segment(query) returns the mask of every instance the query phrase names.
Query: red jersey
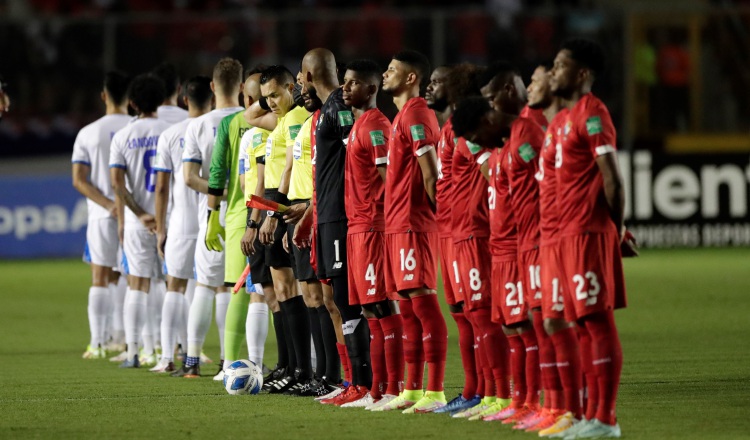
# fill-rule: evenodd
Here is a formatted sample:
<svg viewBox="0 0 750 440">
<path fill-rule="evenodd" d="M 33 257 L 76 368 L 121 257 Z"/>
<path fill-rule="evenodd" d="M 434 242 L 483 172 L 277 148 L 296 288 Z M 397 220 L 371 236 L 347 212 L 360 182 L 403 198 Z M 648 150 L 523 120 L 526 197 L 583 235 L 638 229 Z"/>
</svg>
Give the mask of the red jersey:
<svg viewBox="0 0 750 440">
<path fill-rule="evenodd" d="M 538 170 L 539 161 L 538 157 L 544 140 L 544 132 L 538 124 L 527 118 L 518 118 L 511 124 L 511 132 L 509 141 L 503 148 L 507 153 L 501 165 L 508 176 L 510 200 L 516 223 L 518 238 L 519 253 L 529 250 L 539 245 L 539 212 L 538 183 L 535 176 Z"/>
<path fill-rule="evenodd" d="M 470 238 L 486 238 L 490 236 L 489 225 L 488 182 L 481 173 L 480 166 L 490 158 L 491 151 L 476 144 L 467 142 L 464 138 L 458 138 L 454 151 L 452 172 L 454 197 L 452 201 L 452 224 L 453 228 L 452 235 L 455 243 Z"/>
<path fill-rule="evenodd" d="M 525 105 L 518 117 L 531 119 L 541 127 L 543 131 L 546 131 L 548 127 L 548 122 L 549 122 L 543 112 L 543 109 L 533 109 Z"/>
<path fill-rule="evenodd" d="M 452 164 L 455 145 L 455 136 L 452 129 L 452 120 L 449 118 L 441 129 L 437 152 L 438 158 L 438 180 L 436 186 L 436 200 L 437 204 L 436 219 L 440 237 L 452 237 L 452 207 L 453 199 Z"/>
<path fill-rule="evenodd" d="M 434 148 L 438 143 L 440 131 L 435 113 L 428 108 L 425 100 L 419 96 L 409 100 L 403 107 L 394 120 L 388 146 L 388 163 L 385 194 L 386 233 L 425 232 L 437 232 L 434 209 L 424 188 L 423 176 L 417 159 Z"/>
<path fill-rule="evenodd" d="M 376 167 L 387 163 L 387 144 L 390 133 L 390 122 L 379 109 L 371 109 L 362 114 L 355 122 L 350 133 L 347 148 L 345 168 L 345 205 L 348 221 L 348 234 L 372 231 L 383 232 L 385 224 L 383 207 L 384 199 L 384 183 Z"/>
<path fill-rule="evenodd" d="M 559 222 L 559 209 L 558 205 L 555 175 L 555 165 L 556 157 L 559 153 L 562 130 L 568 113 L 568 109 L 562 109 L 551 121 L 547 130 L 539 161 L 539 170 L 537 174 L 537 179 L 539 183 L 539 211 L 540 245 L 550 244 L 558 240 L 557 234 Z"/>
<path fill-rule="evenodd" d="M 509 258 L 513 260 L 517 259 L 517 250 L 518 246 L 515 220 L 510 202 L 508 178 L 501 165 L 505 159 L 508 150 L 504 147 L 493 150 L 489 160 L 490 185 L 488 193 L 490 228 L 490 250 L 493 257 Z"/>
<path fill-rule="evenodd" d="M 607 108 L 597 97 L 590 93 L 580 99 L 568 113 L 563 127 L 560 159 L 556 161 L 557 191 L 559 195 L 559 226 L 560 236 L 574 235 L 586 232 L 602 233 L 615 231 L 616 227 L 611 219 L 603 188 L 603 178 L 596 163 L 597 156 L 616 152 L 616 132 Z"/>
</svg>

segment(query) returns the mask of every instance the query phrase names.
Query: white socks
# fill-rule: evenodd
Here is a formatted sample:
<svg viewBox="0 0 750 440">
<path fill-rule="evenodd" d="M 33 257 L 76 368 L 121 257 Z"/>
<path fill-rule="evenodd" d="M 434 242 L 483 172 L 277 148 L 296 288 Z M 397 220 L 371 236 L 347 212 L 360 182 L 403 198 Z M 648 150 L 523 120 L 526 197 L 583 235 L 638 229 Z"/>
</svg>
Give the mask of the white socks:
<svg viewBox="0 0 750 440">
<path fill-rule="evenodd" d="M 112 317 L 113 337 L 114 343 L 121 344 L 125 343 L 125 335 L 123 317 L 123 309 L 127 287 L 127 280 L 125 276 L 121 276 L 119 279 L 117 284 L 110 284 L 110 288 L 112 291 Z"/>
<path fill-rule="evenodd" d="M 104 345 L 104 336 L 106 329 L 106 323 L 108 304 L 108 299 L 109 289 L 106 287 L 94 287 L 92 286 L 89 291 L 88 304 L 88 315 L 91 335 L 90 344 L 93 349 Z"/>
<path fill-rule="evenodd" d="M 231 293 L 227 292 L 221 292 L 216 294 L 216 319 L 220 341 L 220 345 L 221 359 L 224 359 L 225 352 L 224 347 L 224 334 L 227 310 L 231 297 Z"/>
<path fill-rule="evenodd" d="M 248 359 L 260 367 L 262 366 L 264 354 L 264 346 L 268 331 L 268 325 L 269 317 L 267 304 L 263 303 L 251 303 L 249 305 L 246 323 L 246 337 L 248 348 Z"/>
<path fill-rule="evenodd" d="M 140 332 L 144 325 L 147 312 L 147 296 L 146 292 L 132 290 L 128 288 L 126 293 L 124 305 L 124 324 L 126 336 L 126 340 L 128 347 L 128 360 L 132 360 L 135 355 L 138 354 L 138 341 Z"/>
<path fill-rule="evenodd" d="M 162 355 L 162 359 L 169 362 L 173 361 L 175 347 L 176 331 L 182 319 L 182 315 L 184 312 L 184 296 L 178 292 L 168 291 L 165 296 L 162 309 L 161 333 Z"/>
<path fill-rule="evenodd" d="M 211 322 L 211 316 L 213 309 L 213 303 L 214 291 L 210 288 L 202 286 L 197 286 L 195 290 L 194 295 L 189 312 L 187 330 L 187 355 L 190 357 L 199 357 L 208 330 Z"/>
</svg>

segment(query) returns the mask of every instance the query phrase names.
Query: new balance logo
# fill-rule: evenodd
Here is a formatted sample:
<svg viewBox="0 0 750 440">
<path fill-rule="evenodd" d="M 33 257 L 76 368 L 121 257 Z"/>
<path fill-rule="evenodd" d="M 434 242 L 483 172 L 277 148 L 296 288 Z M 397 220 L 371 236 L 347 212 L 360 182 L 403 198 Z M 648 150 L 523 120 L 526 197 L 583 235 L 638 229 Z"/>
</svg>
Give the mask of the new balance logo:
<svg viewBox="0 0 750 440">
<path fill-rule="evenodd" d="M 367 296 L 371 296 L 376 294 L 376 289 L 374 288 L 370 288 L 372 289 L 368 289 L 366 294 Z"/>
<path fill-rule="evenodd" d="M 470 301 L 480 301 L 482 297 L 482 294 L 480 293 L 476 293 L 471 296 Z"/>
<path fill-rule="evenodd" d="M 592 296 L 587 299 L 586 304 L 587 306 L 591 306 L 597 304 L 597 296 Z"/>
<path fill-rule="evenodd" d="M 513 307 L 515 308 L 511 309 L 510 315 L 512 316 L 519 315 L 521 312 L 521 307 Z"/>
<path fill-rule="evenodd" d="M 342 262 L 337 262 L 333 265 L 332 269 L 341 269 L 343 264 Z"/>
<path fill-rule="evenodd" d="M 534 296 L 534 300 L 535 299 L 541 300 L 542 299 L 542 295 L 541 291 L 537 291 Z"/>
<path fill-rule="evenodd" d="M 403 281 L 412 281 L 414 279 L 414 275 L 412 274 L 408 274 L 404 276 Z"/>
<path fill-rule="evenodd" d="M 551 309 L 554 311 L 560 312 L 564 311 L 564 305 L 562 304 L 556 304 L 551 307 Z"/>
</svg>

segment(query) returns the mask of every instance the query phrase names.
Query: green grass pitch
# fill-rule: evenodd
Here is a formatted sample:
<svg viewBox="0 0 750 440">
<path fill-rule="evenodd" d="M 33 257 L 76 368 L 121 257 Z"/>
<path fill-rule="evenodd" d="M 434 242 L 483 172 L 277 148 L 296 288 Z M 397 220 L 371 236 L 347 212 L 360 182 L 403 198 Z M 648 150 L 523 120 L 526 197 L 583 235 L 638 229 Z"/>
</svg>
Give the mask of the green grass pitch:
<svg viewBox="0 0 750 440">
<path fill-rule="evenodd" d="M 278 438 L 399 438 L 428 439 L 533 438 L 528 434 L 514 432 L 502 424 L 457 420 L 441 415 L 407 415 L 325 407 L 309 399 L 280 396 L 227 396 L 222 387 L 208 378 L 196 380 L 177 379 L 149 373 L 146 369 L 122 371 L 109 361 L 88 361 L 80 359 L 88 338 L 86 306 L 90 275 L 86 266 L 75 260 L 1 262 L 0 267 L 0 360 L 0 438 L 225 438 L 240 436 L 253 439 Z M 624 353 L 624 365 L 618 411 L 625 439 L 750 438 L 750 259 L 750 249 L 710 249 L 683 251 L 644 251 L 640 258 L 625 262 L 630 308 L 616 312 Z M 445 392 L 450 399 L 458 393 L 463 380 L 454 322 L 447 317 L 450 339 Z M 207 338 L 207 354 L 218 360 L 218 338 L 214 324 Z M 275 346 L 271 330 L 266 352 L 268 365 L 275 361 Z M 213 365 L 203 371 L 213 373 Z"/>
</svg>

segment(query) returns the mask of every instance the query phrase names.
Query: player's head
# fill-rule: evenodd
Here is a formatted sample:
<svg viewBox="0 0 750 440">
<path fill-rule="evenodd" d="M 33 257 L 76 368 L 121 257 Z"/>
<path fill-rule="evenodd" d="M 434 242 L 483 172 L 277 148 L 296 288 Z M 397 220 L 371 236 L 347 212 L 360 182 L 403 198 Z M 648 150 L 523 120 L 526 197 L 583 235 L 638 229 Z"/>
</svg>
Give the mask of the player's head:
<svg viewBox="0 0 750 440">
<path fill-rule="evenodd" d="M 220 60 L 214 67 L 212 77 L 212 87 L 215 94 L 224 97 L 236 97 L 241 91 L 243 67 L 238 60 L 226 57 Z"/>
<path fill-rule="evenodd" d="M 414 50 L 405 50 L 394 55 L 387 69 L 383 74 L 383 90 L 394 95 L 398 95 L 408 90 L 421 90 L 421 87 L 426 84 L 430 73 L 430 63 L 426 56 Z"/>
<path fill-rule="evenodd" d="M 261 94 L 266 100 L 270 109 L 279 117 L 283 116 L 293 107 L 294 103 L 292 92 L 295 83 L 295 79 L 292 73 L 285 66 L 279 65 L 272 65 L 263 71 L 260 77 L 260 88 Z"/>
<path fill-rule="evenodd" d="M 299 96 L 299 100 L 301 100 L 303 106 L 308 112 L 312 113 L 316 111 L 322 107 L 322 102 L 315 92 L 311 94 L 309 90 L 305 89 L 303 82 L 303 75 L 301 67 L 297 75 L 297 82 L 295 88 L 295 94 L 296 94 L 298 90 Z M 298 101 L 295 95 L 295 103 Z"/>
<path fill-rule="evenodd" d="M 444 82 L 446 77 L 452 68 L 448 66 L 440 66 L 433 70 L 430 76 L 429 82 L 426 89 L 425 99 L 429 108 L 438 112 L 442 112 L 447 108 L 448 104 L 447 95 L 445 91 Z"/>
<path fill-rule="evenodd" d="M 175 65 L 168 62 L 164 62 L 153 69 L 151 73 L 159 78 L 164 82 L 165 88 L 166 100 L 169 100 L 177 96 L 180 90 L 180 79 Z"/>
<path fill-rule="evenodd" d="M 260 87 L 260 78 L 262 71 L 269 67 L 264 64 L 258 64 L 246 73 L 246 77 L 243 88 L 244 104 L 246 108 L 251 106 L 255 101 L 259 100 L 261 96 Z"/>
<path fill-rule="evenodd" d="M 330 50 L 323 48 L 316 48 L 307 52 L 303 58 L 301 65 L 301 74 L 302 95 L 307 95 L 311 97 L 317 96 L 317 86 L 323 85 L 335 87 L 339 85 L 337 74 L 337 66 L 334 54 Z"/>
<path fill-rule="evenodd" d="M 526 89 L 518 71 L 514 66 L 509 63 L 503 61 L 499 61 L 491 64 L 480 78 L 481 93 L 490 103 L 494 110 L 509 114 L 518 115 L 527 101 L 527 96 Z"/>
<path fill-rule="evenodd" d="M 112 104 L 119 107 L 127 104 L 128 96 L 128 89 L 132 78 L 127 74 L 117 71 L 110 71 L 105 74 L 102 94 L 102 98 L 105 102 L 109 101 Z"/>
<path fill-rule="evenodd" d="M 371 60 L 358 60 L 347 64 L 344 76 L 343 91 L 343 98 L 345 104 L 358 109 L 367 108 L 371 108 L 375 106 L 382 70 L 377 63 Z"/>
<path fill-rule="evenodd" d="M 503 127 L 498 121 L 499 112 L 494 111 L 491 107 L 489 102 L 485 98 L 478 96 L 473 96 L 460 101 L 453 112 L 452 119 L 453 129 L 456 135 L 464 138 L 468 141 L 487 147 L 495 147 L 500 146 L 504 131 Z"/>
<path fill-rule="evenodd" d="M 550 86 L 554 95 L 567 99 L 571 98 L 574 93 L 588 93 L 596 77 L 603 72 L 605 65 L 604 51 L 600 44 L 592 40 L 577 38 L 564 42 L 554 61 Z"/>
<path fill-rule="evenodd" d="M 206 110 L 210 108 L 213 97 L 213 93 L 211 89 L 211 78 L 204 76 L 194 76 L 187 81 L 185 85 L 185 96 L 189 109 L 195 108 L 197 109 Z"/>
<path fill-rule="evenodd" d="M 161 79 L 151 74 L 142 74 L 135 77 L 130 86 L 128 92 L 128 98 L 131 105 L 139 115 L 150 114 L 154 113 L 164 100 L 166 95 L 164 85 Z"/>
<path fill-rule="evenodd" d="M 528 106 L 533 109 L 544 109 L 552 105 L 553 97 L 550 86 L 551 69 L 545 65 L 539 65 L 534 71 L 532 75 L 531 80 L 527 88 L 528 100 Z"/>
<path fill-rule="evenodd" d="M 444 80 L 444 88 L 447 101 L 449 105 L 454 106 L 463 99 L 467 97 L 480 95 L 479 78 L 485 71 L 485 67 L 467 63 L 463 63 L 453 67 L 446 76 Z"/>
</svg>

